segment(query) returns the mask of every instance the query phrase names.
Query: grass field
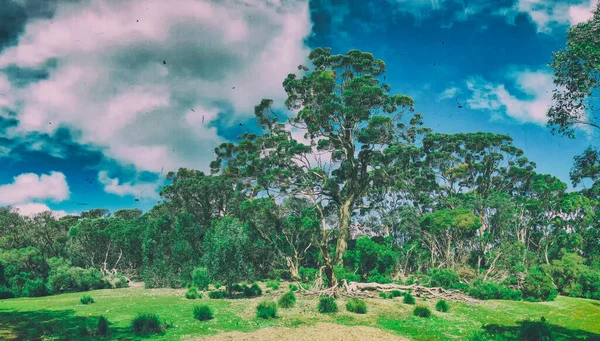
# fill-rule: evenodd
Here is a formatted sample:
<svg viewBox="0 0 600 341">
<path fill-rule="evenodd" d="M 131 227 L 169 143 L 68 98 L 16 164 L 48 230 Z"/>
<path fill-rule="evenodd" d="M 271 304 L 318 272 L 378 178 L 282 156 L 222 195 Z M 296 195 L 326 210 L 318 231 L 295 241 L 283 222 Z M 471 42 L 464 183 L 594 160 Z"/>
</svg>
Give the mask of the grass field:
<svg viewBox="0 0 600 341">
<path fill-rule="evenodd" d="M 342 340 L 380 339 L 419 340 L 427 341 L 440 340 L 465 340 L 468 334 L 481 329 L 483 325 L 493 328 L 507 340 L 514 339 L 519 327 L 518 321 L 528 318 L 538 320 L 543 315 L 551 325 L 556 340 L 600 340 L 600 301 L 559 297 L 553 302 L 535 303 L 503 301 L 488 301 L 475 305 L 452 302 L 450 313 L 440 313 L 434 310 L 435 300 L 424 301 L 417 298 L 417 304 L 428 305 L 434 314 L 429 318 L 419 318 L 412 315 L 413 306 L 404 304 L 401 298 L 388 299 L 372 298 L 366 300 L 369 309 L 367 315 L 359 315 L 347 312 L 345 306 L 346 299 L 337 299 L 339 313 L 323 315 L 317 312 L 317 298 L 297 295 L 298 301 L 295 307 L 288 309 L 279 309 L 277 319 L 265 320 L 255 318 L 255 307 L 260 300 L 268 299 L 277 300 L 287 286 L 282 284 L 282 289 L 253 299 L 216 300 L 205 298 L 187 301 L 184 297 L 185 290 L 131 288 L 111 290 L 98 290 L 85 293 L 92 296 L 96 304 L 82 305 L 79 300 L 84 293 L 74 293 L 38 298 L 9 299 L 0 301 L 0 340 L 100 340 L 104 339 L 139 340 L 196 340 L 211 339 L 228 340 Z M 140 312 L 158 313 L 162 320 L 173 325 L 162 334 L 146 337 L 135 336 L 129 329 L 130 320 Z M 80 331 L 82 326 L 94 327 L 99 315 L 104 315 L 110 322 L 111 336 L 106 338 L 82 337 Z M 192 315 L 193 306 L 205 303 L 214 309 L 215 319 L 205 322 L 196 321 Z"/>
</svg>

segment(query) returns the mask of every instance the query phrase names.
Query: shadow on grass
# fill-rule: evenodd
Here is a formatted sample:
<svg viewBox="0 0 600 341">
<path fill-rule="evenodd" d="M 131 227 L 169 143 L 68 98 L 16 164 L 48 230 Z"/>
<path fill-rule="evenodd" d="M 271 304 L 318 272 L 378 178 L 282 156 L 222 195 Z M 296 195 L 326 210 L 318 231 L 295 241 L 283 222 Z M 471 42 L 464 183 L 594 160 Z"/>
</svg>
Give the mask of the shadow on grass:
<svg viewBox="0 0 600 341">
<path fill-rule="evenodd" d="M 96 329 L 99 316 L 76 316 L 74 310 L 48 310 L 26 311 L 14 311 L 0 310 L 0 339 L 5 340 L 38 340 L 42 339 L 63 340 L 144 340 L 146 337 L 134 335 L 129 329 L 120 328 L 116 328 L 109 322 L 109 335 L 105 336 L 100 336 L 94 335 Z"/>
<path fill-rule="evenodd" d="M 586 331 L 566 328 L 562 326 L 547 324 L 551 333 L 552 337 L 550 340 L 557 341 L 577 340 L 596 341 L 600 341 L 600 334 L 597 334 Z M 517 325 L 511 326 L 493 324 L 489 324 L 482 327 L 490 336 L 495 336 L 494 340 L 522 340 L 519 336 L 524 323 L 537 324 L 540 322 L 534 322 L 518 321 Z M 538 340 L 539 339 L 531 336 L 529 338 L 522 339 L 524 340 Z"/>
</svg>

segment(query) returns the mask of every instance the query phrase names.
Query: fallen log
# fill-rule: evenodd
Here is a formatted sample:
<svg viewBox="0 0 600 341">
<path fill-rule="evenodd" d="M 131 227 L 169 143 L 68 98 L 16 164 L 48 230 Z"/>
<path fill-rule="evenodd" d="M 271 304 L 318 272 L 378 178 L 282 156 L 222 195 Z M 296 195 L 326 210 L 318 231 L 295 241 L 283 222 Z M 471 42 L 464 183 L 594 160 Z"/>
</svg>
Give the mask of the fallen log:
<svg viewBox="0 0 600 341">
<path fill-rule="evenodd" d="M 353 296 L 358 295 L 375 297 L 369 293 L 374 292 L 389 292 L 396 290 L 407 292 L 410 291 L 413 296 L 418 297 L 424 297 L 434 299 L 441 299 L 466 302 L 471 303 L 479 303 L 480 301 L 469 296 L 458 290 L 446 289 L 439 287 L 433 287 L 431 288 L 413 284 L 413 285 L 384 284 L 376 283 L 367 283 L 352 282 L 344 284 L 347 294 Z"/>
</svg>

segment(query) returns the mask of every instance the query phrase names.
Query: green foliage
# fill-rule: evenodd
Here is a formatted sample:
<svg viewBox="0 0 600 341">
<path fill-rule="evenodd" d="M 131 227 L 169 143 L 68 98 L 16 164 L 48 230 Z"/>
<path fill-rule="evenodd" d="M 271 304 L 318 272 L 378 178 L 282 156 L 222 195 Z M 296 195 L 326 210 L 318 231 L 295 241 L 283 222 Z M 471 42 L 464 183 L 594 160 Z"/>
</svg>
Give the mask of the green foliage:
<svg viewBox="0 0 600 341">
<path fill-rule="evenodd" d="M 517 301 L 522 299 L 524 294 L 519 290 L 514 290 L 500 284 L 492 282 L 480 280 L 475 280 L 472 285 L 468 292 L 469 295 L 475 298 L 483 300 L 497 299 L 506 300 L 515 300 Z"/>
<path fill-rule="evenodd" d="M 214 290 L 216 291 L 210 291 L 208 294 L 209 298 L 214 299 L 223 299 L 227 297 L 228 296 L 227 292 L 218 290 Z"/>
<path fill-rule="evenodd" d="M 435 309 L 440 312 L 448 312 L 450 308 L 448 303 L 444 300 L 439 300 L 436 304 Z"/>
<path fill-rule="evenodd" d="M 316 280 L 316 275 L 317 277 L 318 270 L 314 268 L 309 268 L 301 267 L 299 270 L 299 275 L 301 279 L 304 283 L 308 283 L 313 281 Z"/>
<path fill-rule="evenodd" d="M 289 290 L 292 292 L 294 292 L 298 290 L 299 289 L 298 286 L 297 286 L 294 284 L 290 283 L 289 286 Z"/>
<path fill-rule="evenodd" d="M 284 294 L 279 298 L 278 303 L 279 307 L 284 308 L 289 308 L 293 307 L 296 303 L 296 298 L 295 293 L 291 291 Z"/>
<path fill-rule="evenodd" d="M 256 307 L 256 317 L 264 319 L 276 318 L 277 316 L 277 305 L 275 302 L 271 301 L 261 301 Z"/>
<path fill-rule="evenodd" d="M 157 314 L 149 313 L 140 313 L 134 317 L 134 318 L 131 322 L 131 329 L 135 335 L 141 335 L 158 334 L 163 332 L 163 327 L 160 319 Z"/>
<path fill-rule="evenodd" d="M 429 270 L 428 275 L 430 279 L 430 287 L 441 287 L 447 289 L 455 288 L 460 282 L 460 277 L 453 270 L 449 269 L 441 269 L 435 268 Z"/>
<path fill-rule="evenodd" d="M 551 329 L 549 325 L 543 317 L 542 317 L 540 321 L 536 321 L 526 320 L 521 322 L 521 324 L 519 336 L 519 340 L 528 341 L 552 341 L 554 340 Z"/>
<path fill-rule="evenodd" d="M 403 300 L 403 303 L 407 304 L 414 305 L 416 302 L 415 298 L 409 293 L 405 293 Z"/>
<path fill-rule="evenodd" d="M 393 290 L 389 293 L 389 297 L 392 298 L 399 297 L 403 296 L 403 293 L 401 291 L 397 290 Z"/>
<path fill-rule="evenodd" d="M 237 219 L 226 216 L 213 223 L 211 230 L 208 231 L 205 241 L 203 243 L 205 251 L 203 261 L 212 279 L 225 282 L 229 293 L 231 289 L 232 284 L 238 282 L 247 278 L 253 274 L 252 267 L 247 261 L 248 256 L 251 252 L 248 248 L 248 240 L 247 227 Z"/>
<path fill-rule="evenodd" d="M 85 305 L 95 303 L 94 299 L 90 296 L 89 295 L 85 295 L 80 298 L 80 303 Z"/>
<path fill-rule="evenodd" d="M 266 287 L 268 288 L 272 288 L 274 290 L 278 290 L 279 288 L 279 283 L 280 282 L 271 280 L 266 283 Z"/>
<path fill-rule="evenodd" d="M 213 311 L 209 306 L 205 305 L 201 305 L 199 306 L 194 306 L 193 311 L 193 315 L 195 319 L 201 321 L 205 321 L 210 320 L 214 318 L 214 315 Z"/>
<path fill-rule="evenodd" d="M 418 305 L 414 307 L 413 314 L 415 316 L 426 318 L 427 318 L 431 316 L 431 312 L 429 308 L 425 306 Z"/>
<path fill-rule="evenodd" d="M 28 280 L 25 284 L 22 290 L 22 296 L 31 297 L 39 297 L 48 295 L 48 291 L 46 285 L 42 279 L 38 278 L 33 280 Z"/>
<path fill-rule="evenodd" d="M 6 299 L 15 297 L 14 293 L 11 290 L 5 286 L 0 286 L 0 299 Z"/>
<path fill-rule="evenodd" d="M 232 285 L 231 290 L 233 292 L 239 293 L 244 291 L 244 287 L 243 289 L 242 285 L 236 283 Z"/>
<path fill-rule="evenodd" d="M 96 328 L 96 334 L 102 336 L 107 336 L 109 333 L 109 323 L 107 319 L 102 315 L 101 315 L 98 320 Z"/>
<path fill-rule="evenodd" d="M 187 292 L 185 294 L 185 298 L 188 299 L 196 299 L 201 298 L 201 293 L 200 295 L 195 287 L 191 287 L 193 288 L 189 288 Z"/>
<path fill-rule="evenodd" d="M 524 299 L 530 301 L 552 301 L 556 298 L 557 294 L 551 279 L 541 268 L 535 268 L 531 270 L 530 274 L 525 277 L 522 289 Z"/>
<path fill-rule="evenodd" d="M 390 278 L 379 273 L 377 269 L 373 269 L 369 274 L 368 279 L 367 277 L 367 282 L 374 283 L 378 283 L 383 284 L 392 283 L 392 281 Z"/>
<path fill-rule="evenodd" d="M 347 311 L 359 314 L 366 314 L 367 312 L 367 307 L 366 303 L 362 300 L 355 298 L 350 298 L 346 304 L 346 307 Z"/>
<path fill-rule="evenodd" d="M 379 298 L 380 297 L 384 299 L 387 299 L 388 297 L 388 295 L 384 292 L 380 292 L 379 294 Z"/>
<path fill-rule="evenodd" d="M 205 267 L 198 267 L 193 270 L 192 275 L 192 281 L 195 286 L 200 290 L 208 290 L 209 284 L 211 283 L 208 271 Z"/>
<path fill-rule="evenodd" d="M 321 313 L 336 313 L 338 310 L 337 304 L 333 298 L 328 296 L 322 296 L 319 298 L 318 307 L 318 311 Z"/>
<path fill-rule="evenodd" d="M 243 289 L 244 296 L 249 297 L 254 297 L 261 296 L 262 294 L 262 290 L 258 284 L 256 283 L 254 283 L 250 286 L 244 286 Z"/>
<path fill-rule="evenodd" d="M 341 281 L 345 279 L 348 283 L 351 282 L 360 282 L 361 280 L 360 275 L 356 274 L 353 272 L 347 269 L 341 264 L 340 264 L 334 267 L 334 273 L 336 277 L 339 281 Z"/>
</svg>

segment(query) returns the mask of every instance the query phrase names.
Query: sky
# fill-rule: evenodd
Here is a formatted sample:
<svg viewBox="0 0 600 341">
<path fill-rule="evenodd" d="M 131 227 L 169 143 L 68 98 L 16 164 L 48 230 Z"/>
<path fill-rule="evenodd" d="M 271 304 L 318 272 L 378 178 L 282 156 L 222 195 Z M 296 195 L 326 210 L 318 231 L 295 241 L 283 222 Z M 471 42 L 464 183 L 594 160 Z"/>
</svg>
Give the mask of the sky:
<svg viewBox="0 0 600 341">
<path fill-rule="evenodd" d="M 394 92 L 413 96 L 417 112 L 423 113 L 425 125 L 440 133 L 473 132 L 480 131 L 509 134 L 541 173 L 550 173 L 568 183 L 572 159 L 593 141 L 586 133 L 573 140 L 551 134 L 545 123 L 553 87 L 550 63 L 553 52 L 565 45 L 566 29 L 590 18 L 598 0 L 388 0 L 368 1 L 317 0 L 313 1 L 287 0 L 3 0 L 0 9 L 0 206 L 13 206 L 25 215 L 51 210 L 58 216 L 99 208 L 139 208 L 146 211 L 160 200 L 159 189 L 167 183 L 166 173 L 184 167 L 208 171 L 214 147 L 225 141 L 235 141 L 244 130 L 257 128 L 252 108 L 263 98 L 271 98 L 281 108 L 286 97 L 281 84 L 287 75 L 296 71 L 314 47 L 331 47 L 334 53 L 344 53 L 353 48 L 369 52 L 387 63 L 387 79 Z"/>
</svg>

